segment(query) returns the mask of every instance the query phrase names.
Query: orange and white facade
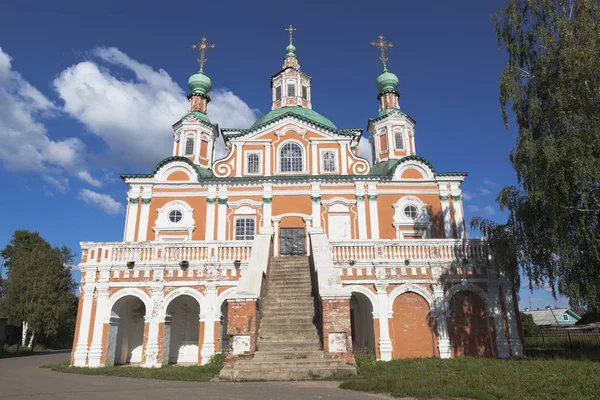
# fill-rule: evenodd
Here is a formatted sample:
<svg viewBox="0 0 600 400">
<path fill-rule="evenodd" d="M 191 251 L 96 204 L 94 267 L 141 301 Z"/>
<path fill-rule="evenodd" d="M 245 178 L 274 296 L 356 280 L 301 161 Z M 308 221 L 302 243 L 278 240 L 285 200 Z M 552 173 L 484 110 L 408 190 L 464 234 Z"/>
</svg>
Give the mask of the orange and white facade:
<svg viewBox="0 0 600 400">
<path fill-rule="evenodd" d="M 396 90 L 379 93 L 379 116 L 367 122 L 374 165 L 357 155 L 363 129 L 338 129 L 331 121 L 312 110 L 311 78 L 300 70 L 295 54 L 289 51 L 282 70 L 271 78 L 272 110 L 248 129 L 220 129 L 206 117 L 207 93 L 190 93 L 190 112 L 174 125 L 173 153 L 146 175 L 121 175 L 129 190 L 123 242 L 82 243 L 81 294 L 72 364 L 82 367 L 132 363 L 155 367 L 169 363 L 204 363 L 216 352 L 225 349 L 237 354 L 255 352 L 257 326 L 260 322 L 260 302 L 271 258 L 302 254 L 310 258 L 323 326 L 322 338 L 325 351 L 347 355 L 360 346 L 372 349 L 379 359 L 414 357 L 474 355 L 520 356 L 522 351 L 512 284 L 494 271 L 485 242 L 466 238 L 461 188 L 466 173 L 441 173 L 416 152 L 415 122 L 400 109 Z M 215 142 L 220 134 L 226 145 L 226 157 L 215 161 Z"/>
</svg>

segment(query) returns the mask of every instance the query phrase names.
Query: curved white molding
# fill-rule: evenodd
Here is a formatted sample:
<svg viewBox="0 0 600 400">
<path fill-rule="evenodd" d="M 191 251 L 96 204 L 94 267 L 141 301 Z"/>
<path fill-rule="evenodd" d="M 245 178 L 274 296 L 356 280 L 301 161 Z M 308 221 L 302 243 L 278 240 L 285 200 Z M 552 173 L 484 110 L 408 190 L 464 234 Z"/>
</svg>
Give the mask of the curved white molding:
<svg viewBox="0 0 600 400">
<path fill-rule="evenodd" d="M 283 127 L 283 129 L 275 131 L 276 136 L 284 136 L 287 132 L 292 131 L 299 135 L 299 136 L 303 136 L 307 133 L 307 129 L 301 129 L 296 126 L 290 125 Z"/>
<path fill-rule="evenodd" d="M 255 201 L 247 199 L 243 199 L 238 201 L 232 202 L 227 202 L 228 207 L 232 209 L 239 208 L 244 206 L 256 209 L 261 208 L 263 204 L 263 202 Z"/>
<path fill-rule="evenodd" d="M 365 296 L 371 302 L 372 308 L 373 313 L 377 313 L 379 308 L 379 303 L 375 294 L 370 290 L 363 286 L 357 285 L 343 286 L 343 290 L 350 295 L 353 293 L 359 293 Z"/>
<path fill-rule="evenodd" d="M 197 178 L 196 173 L 192 166 L 185 162 L 181 161 L 171 161 L 160 167 L 156 174 L 156 181 L 161 183 L 166 182 L 169 175 L 175 172 L 184 172 L 188 177 L 190 182 L 194 181 L 195 178 Z"/>
<path fill-rule="evenodd" d="M 415 169 L 423 175 L 423 179 L 428 179 L 432 180 L 435 179 L 434 173 L 426 163 L 416 160 L 411 160 L 403 163 L 395 170 L 392 180 L 401 180 L 401 175 L 402 177 L 403 172 L 409 169 Z M 406 178 L 402 179 L 406 181 Z"/>
<path fill-rule="evenodd" d="M 230 175 L 233 170 L 232 164 L 227 162 L 233 159 L 234 155 L 237 151 L 237 146 L 232 146 L 230 153 L 226 157 L 216 161 L 213 164 L 213 172 L 216 177 L 226 177 Z M 236 156 L 237 158 L 237 153 Z"/>
<path fill-rule="evenodd" d="M 392 206 L 395 210 L 393 221 L 394 226 L 403 226 L 407 227 L 420 226 L 429 226 L 431 223 L 428 213 L 428 205 L 422 202 L 418 197 L 410 196 L 405 196 L 401 198 Z M 419 214 L 416 219 L 411 219 L 404 214 L 404 208 L 409 205 L 414 205 L 419 210 Z"/>
<path fill-rule="evenodd" d="M 109 297 L 107 307 L 106 306 L 105 322 L 110 320 L 112 314 L 113 308 L 118 301 L 125 297 L 131 296 L 137 298 L 143 302 L 145 306 L 146 310 L 145 316 L 152 315 L 153 309 L 153 303 L 151 299 L 143 290 L 135 288 L 125 288 L 121 289 Z"/>
<path fill-rule="evenodd" d="M 289 217 L 300 217 L 304 219 L 311 219 L 312 221 L 312 215 L 299 213 L 283 213 L 285 214 L 281 214 L 272 216 L 272 219 L 275 220 L 281 220 L 282 218 Z"/>
<path fill-rule="evenodd" d="M 453 285 L 444 293 L 444 309 L 449 310 L 450 302 L 453 296 L 459 292 L 464 291 L 468 291 L 477 294 L 481 299 L 484 303 L 484 308 L 485 306 L 487 316 L 493 316 L 493 308 L 492 301 L 488 294 L 480 287 L 470 283 L 466 282 L 462 282 Z"/>
<path fill-rule="evenodd" d="M 410 292 L 417 294 L 424 298 L 427 302 L 431 311 L 434 305 L 434 299 L 432 293 L 431 293 L 419 286 L 411 283 L 407 284 L 403 284 L 395 288 L 388 296 L 389 300 L 388 305 L 389 303 L 389 315 L 393 315 L 393 304 L 396 298 L 405 293 Z"/>
<path fill-rule="evenodd" d="M 321 204 L 326 207 L 329 207 L 335 204 L 342 204 L 348 207 L 350 207 L 356 204 L 357 202 L 356 200 L 352 200 L 345 198 L 340 197 L 336 197 L 328 200 L 323 200 L 322 199 Z"/>
<path fill-rule="evenodd" d="M 227 300 L 235 297 L 237 289 L 237 287 L 234 287 L 227 289 L 220 294 L 217 298 L 216 303 L 216 305 L 214 309 L 214 313 L 216 317 L 220 317 L 221 315 L 221 311 L 220 311 L 223 303 Z"/>
<path fill-rule="evenodd" d="M 205 307 L 205 300 L 203 295 L 198 291 L 194 289 L 190 288 L 183 287 L 174 290 L 164 297 L 162 303 L 158 316 L 160 322 L 164 322 L 166 315 L 167 310 L 171 302 L 178 297 L 183 296 L 189 296 L 193 298 L 198 302 L 201 315 Z"/>
<path fill-rule="evenodd" d="M 193 217 L 193 213 L 194 209 L 190 207 L 188 203 L 180 200 L 176 200 L 168 203 L 157 210 L 158 215 L 153 228 L 154 232 L 158 235 L 162 232 L 183 231 L 187 231 L 191 240 L 191 233 L 195 228 L 195 221 Z M 171 222 L 168 216 L 172 210 L 179 210 L 183 213 L 182 218 L 179 222 Z"/>
</svg>

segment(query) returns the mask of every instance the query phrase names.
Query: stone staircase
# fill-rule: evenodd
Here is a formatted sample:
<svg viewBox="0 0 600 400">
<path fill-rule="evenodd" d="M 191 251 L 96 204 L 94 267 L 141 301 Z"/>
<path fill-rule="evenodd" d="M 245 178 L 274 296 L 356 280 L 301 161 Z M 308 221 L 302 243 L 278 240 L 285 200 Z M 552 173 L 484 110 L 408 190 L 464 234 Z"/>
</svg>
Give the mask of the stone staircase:
<svg viewBox="0 0 600 400">
<path fill-rule="evenodd" d="M 356 375 L 355 368 L 336 358 L 329 358 L 321 349 L 320 339 L 315 323 L 315 304 L 311 292 L 312 287 L 308 257 L 273 257 L 271 263 L 266 295 L 262 300 L 261 312 L 262 314 L 257 341 L 257 351 L 252 359 L 238 359 L 232 367 L 224 367 L 220 374 L 221 378 L 233 380 L 296 380 L 322 378 L 334 375 Z"/>
</svg>

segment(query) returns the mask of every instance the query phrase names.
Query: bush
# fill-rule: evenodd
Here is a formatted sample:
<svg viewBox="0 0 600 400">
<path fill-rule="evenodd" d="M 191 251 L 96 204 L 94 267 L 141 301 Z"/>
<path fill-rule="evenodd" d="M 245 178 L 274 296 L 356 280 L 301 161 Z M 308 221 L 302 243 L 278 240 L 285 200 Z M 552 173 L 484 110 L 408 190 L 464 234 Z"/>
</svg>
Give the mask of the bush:
<svg viewBox="0 0 600 400">
<path fill-rule="evenodd" d="M 209 366 L 215 366 L 222 367 L 227 356 L 228 356 L 228 352 L 223 351 L 222 352 L 216 353 L 211 356 L 208 363 Z"/>
<path fill-rule="evenodd" d="M 371 349 L 367 348 L 359 348 L 354 352 L 354 356 L 357 366 L 360 368 L 368 368 L 373 366 L 377 362 L 376 357 L 374 353 Z"/>
</svg>

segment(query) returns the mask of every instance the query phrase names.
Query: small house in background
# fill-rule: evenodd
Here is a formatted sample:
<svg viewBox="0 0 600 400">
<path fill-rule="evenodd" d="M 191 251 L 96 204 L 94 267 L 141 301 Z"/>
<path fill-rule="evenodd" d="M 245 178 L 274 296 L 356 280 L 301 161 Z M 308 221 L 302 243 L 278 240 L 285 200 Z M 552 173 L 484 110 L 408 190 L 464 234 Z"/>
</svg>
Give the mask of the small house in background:
<svg viewBox="0 0 600 400">
<path fill-rule="evenodd" d="M 578 322 L 581 318 L 579 315 L 567 308 L 554 308 L 546 307 L 548 308 L 535 310 L 525 309 L 524 313 L 532 316 L 535 324 L 541 328 L 545 328 L 568 327 L 573 325 Z"/>
</svg>

